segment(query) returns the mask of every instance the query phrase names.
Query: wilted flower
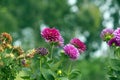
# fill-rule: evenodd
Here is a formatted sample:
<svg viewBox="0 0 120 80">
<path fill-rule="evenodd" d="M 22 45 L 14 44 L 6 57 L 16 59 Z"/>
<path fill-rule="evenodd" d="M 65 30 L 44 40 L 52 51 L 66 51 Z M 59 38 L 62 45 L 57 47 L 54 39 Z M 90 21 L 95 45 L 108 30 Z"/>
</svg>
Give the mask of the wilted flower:
<svg viewBox="0 0 120 80">
<path fill-rule="evenodd" d="M 60 30 L 58 30 L 55 28 L 46 28 L 44 29 L 43 29 L 41 33 L 42 37 L 47 41 L 45 42 L 49 42 L 52 43 L 50 42 L 54 43 L 58 43 L 58 45 L 62 45 L 64 40 L 63 39 L 59 31 Z"/>
<path fill-rule="evenodd" d="M 10 54 L 6 54 L 5 57 L 6 58 L 13 58 L 14 60 L 15 57 L 13 53 L 8 53 Z"/>
<path fill-rule="evenodd" d="M 13 46 L 13 51 L 15 54 L 16 52 L 18 56 L 22 55 L 24 51 L 23 50 L 20 46 Z"/>
<path fill-rule="evenodd" d="M 15 57 L 13 53 L 10 53 L 10 57 L 12 58 L 16 58 Z"/>
<path fill-rule="evenodd" d="M 11 49 L 12 47 L 12 45 L 10 44 L 6 44 L 5 47 Z"/>
<path fill-rule="evenodd" d="M 24 59 L 21 61 L 21 62 L 24 67 L 29 67 L 29 65 L 30 65 L 28 60 Z"/>
<path fill-rule="evenodd" d="M 108 41 L 112 38 L 113 38 L 114 35 L 113 34 L 114 30 L 109 28 L 107 28 L 103 29 L 103 30 L 100 35 L 100 36 L 104 41 Z"/>
<path fill-rule="evenodd" d="M 24 59 L 21 61 L 22 65 L 25 65 L 26 64 L 26 60 Z"/>
<path fill-rule="evenodd" d="M 78 49 L 80 53 L 84 52 L 86 49 L 86 45 L 81 41 L 77 38 L 74 38 L 69 42 L 76 47 Z"/>
<path fill-rule="evenodd" d="M 1 34 L 0 37 L 0 41 L 5 44 L 6 43 L 10 44 L 12 42 L 12 38 L 11 35 L 5 32 Z"/>
<path fill-rule="evenodd" d="M 28 50 L 27 53 L 26 57 L 29 58 L 33 58 L 36 52 L 36 50 L 34 49 L 30 50 Z"/>
<path fill-rule="evenodd" d="M 116 37 L 117 42 L 120 43 L 120 28 L 118 28 L 113 32 L 115 39 Z"/>
<path fill-rule="evenodd" d="M 77 59 L 79 56 L 79 52 L 77 48 L 73 45 L 72 44 L 68 44 L 64 46 L 64 50 L 66 55 L 67 55 L 72 59 Z"/>
<path fill-rule="evenodd" d="M 119 44 L 117 40 L 116 39 L 116 38 L 113 38 L 109 40 L 108 43 L 109 46 L 120 46 L 120 42 Z"/>
<path fill-rule="evenodd" d="M 4 50 L 2 46 L 0 44 L 0 52 L 3 52 Z"/>
<path fill-rule="evenodd" d="M 40 47 L 42 48 L 37 48 L 36 51 L 37 53 L 43 56 L 48 54 L 48 50 L 45 48 Z"/>
</svg>

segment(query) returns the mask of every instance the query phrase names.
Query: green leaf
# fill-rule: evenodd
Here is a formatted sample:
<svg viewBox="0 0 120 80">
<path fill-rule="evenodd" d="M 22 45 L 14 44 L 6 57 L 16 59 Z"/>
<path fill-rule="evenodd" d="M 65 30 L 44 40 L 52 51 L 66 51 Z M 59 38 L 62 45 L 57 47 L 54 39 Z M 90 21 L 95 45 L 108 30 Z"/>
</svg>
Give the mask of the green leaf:
<svg viewBox="0 0 120 80">
<path fill-rule="evenodd" d="M 116 70 L 120 70 L 120 60 L 118 59 L 112 59 L 111 62 L 111 67 Z"/>
<path fill-rule="evenodd" d="M 30 79 L 30 76 L 23 76 L 20 78 L 25 79 Z"/>
<path fill-rule="evenodd" d="M 57 71 L 60 66 L 62 62 L 62 60 L 61 60 L 57 62 L 52 64 L 48 64 L 50 65 L 50 69 L 54 70 L 55 71 L 56 69 Z"/>
<path fill-rule="evenodd" d="M 42 68 L 42 74 L 45 79 L 46 80 L 55 80 L 55 76 L 53 72 L 49 69 L 46 69 Z"/>
<path fill-rule="evenodd" d="M 59 77 L 61 78 L 57 79 L 58 80 L 70 80 L 66 77 Z"/>
<path fill-rule="evenodd" d="M 81 71 L 78 69 L 73 69 L 71 72 L 70 79 L 71 79 L 74 80 L 72 79 L 76 80 L 81 78 Z"/>
<path fill-rule="evenodd" d="M 109 77 L 110 80 L 119 80 L 115 77 Z"/>
</svg>

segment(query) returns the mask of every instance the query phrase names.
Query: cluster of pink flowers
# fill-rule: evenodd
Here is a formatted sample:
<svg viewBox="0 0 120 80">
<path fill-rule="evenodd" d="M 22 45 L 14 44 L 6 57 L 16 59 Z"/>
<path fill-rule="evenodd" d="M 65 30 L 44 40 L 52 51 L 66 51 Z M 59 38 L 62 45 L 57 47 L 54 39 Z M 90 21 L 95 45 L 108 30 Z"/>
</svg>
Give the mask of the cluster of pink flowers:
<svg viewBox="0 0 120 80">
<path fill-rule="evenodd" d="M 105 28 L 107 29 L 102 29 L 104 30 L 100 33 L 102 34 L 100 35 L 103 40 L 107 42 L 109 46 L 120 46 L 120 28 L 117 28 L 116 30 Z"/>
<path fill-rule="evenodd" d="M 81 53 L 83 53 L 86 49 L 86 45 L 81 41 L 77 38 L 74 38 L 70 40 L 70 43 L 64 46 L 64 50 L 67 55 L 70 56 L 71 59 L 77 59 Z M 74 56 L 73 57 L 73 55 L 74 55 Z"/>
<path fill-rule="evenodd" d="M 80 54 L 86 50 L 86 45 L 81 41 L 77 38 L 75 38 L 71 39 L 70 43 L 65 45 L 64 47 L 63 44 L 64 46 L 64 40 L 61 35 L 59 31 L 60 30 L 58 30 L 55 28 L 44 28 L 41 32 L 42 37 L 44 38 L 46 42 L 51 43 L 57 43 L 58 47 L 59 46 L 63 46 L 63 48 L 66 55 L 68 55 L 71 59 L 75 59 L 74 60 L 78 58 Z"/>
</svg>

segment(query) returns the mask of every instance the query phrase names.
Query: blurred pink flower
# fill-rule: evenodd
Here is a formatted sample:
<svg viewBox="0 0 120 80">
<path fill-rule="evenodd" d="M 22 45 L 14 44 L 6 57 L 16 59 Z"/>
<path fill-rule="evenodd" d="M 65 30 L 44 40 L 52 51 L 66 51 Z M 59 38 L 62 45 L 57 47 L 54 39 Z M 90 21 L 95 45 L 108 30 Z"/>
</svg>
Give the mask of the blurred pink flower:
<svg viewBox="0 0 120 80">
<path fill-rule="evenodd" d="M 100 37 L 103 39 L 101 40 L 108 41 L 112 38 L 113 38 L 114 35 L 113 34 L 114 30 L 109 28 L 104 28 L 106 29 L 103 29 L 100 35 Z"/>
<path fill-rule="evenodd" d="M 120 44 L 120 28 L 118 28 L 113 32 L 114 36 L 119 44 Z"/>
<path fill-rule="evenodd" d="M 109 40 L 108 43 L 109 46 L 120 46 L 120 42 L 119 44 L 117 40 L 116 39 L 116 38 L 113 38 Z"/>
<path fill-rule="evenodd" d="M 77 38 L 74 38 L 69 42 L 76 47 L 78 49 L 80 53 L 84 52 L 86 49 L 86 45 L 81 41 Z"/>
<path fill-rule="evenodd" d="M 64 50 L 66 55 L 68 55 L 72 60 L 73 58 L 73 60 L 78 58 L 80 54 L 79 53 L 78 49 L 73 45 L 72 44 L 68 44 L 64 46 Z"/>
<path fill-rule="evenodd" d="M 60 46 L 64 46 L 64 38 L 63 40 L 62 36 L 60 36 L 59 39 L 58 45 Z"/>
</svg>

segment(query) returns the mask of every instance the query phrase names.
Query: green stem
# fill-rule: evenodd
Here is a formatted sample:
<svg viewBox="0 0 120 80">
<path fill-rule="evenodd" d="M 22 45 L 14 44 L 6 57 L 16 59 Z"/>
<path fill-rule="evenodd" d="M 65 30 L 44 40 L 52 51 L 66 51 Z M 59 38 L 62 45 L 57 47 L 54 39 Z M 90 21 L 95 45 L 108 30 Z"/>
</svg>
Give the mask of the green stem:
<svg viewBox="0 0 120 80">
<path fill-rule="evenodd" d="M 67 74 L 67 75 L 69 79 L 69 75 L 71 74 L 72 65 L 72 61 L 69 66 Z"/>
<path fill-rule="evenodd" d="M 51 59 L 52 61 L 52 57 L 54 46 L 54 44 L 52 44 L 51 47 L 51 54 L 50 52 L 51 56 L 50 55 Z"/>
<path fill-rule="evenodd" d="M 10 53 L 14 52 L 13 51 L 13 47 L 11 51 Z"/>
<path fill-rule="evenodd" d="M 114 53 L 116 59 L 119 59 L 120 57 L 120 50 L 119 52 L 120 48 L 118 47 L 116 47 Z"/>
<path fill-rule="evenodd" d="M 40 73 L 42 73 L 42 58 L 40 58 Z"/>
</svg>

